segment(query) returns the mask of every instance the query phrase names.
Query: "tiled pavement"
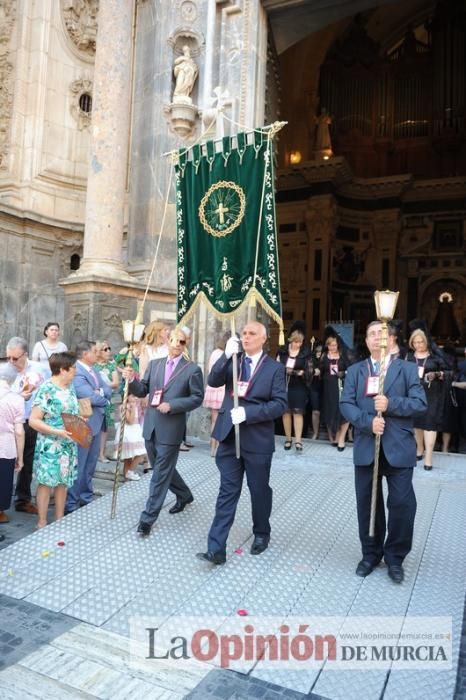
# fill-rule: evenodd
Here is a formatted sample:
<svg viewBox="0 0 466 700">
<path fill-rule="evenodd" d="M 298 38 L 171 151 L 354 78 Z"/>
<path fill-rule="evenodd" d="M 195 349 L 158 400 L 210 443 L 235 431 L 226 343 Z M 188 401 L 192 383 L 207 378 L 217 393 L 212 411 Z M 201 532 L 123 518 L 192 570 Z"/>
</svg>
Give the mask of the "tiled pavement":
<svg viewBox="0 0 466 700">
<path fill-rule="evenodd" d="M 140 541 L 134 531 L 147 490 L 147 480 L 126 484 L 119 493 L 117 518 L 110 520 L 110 495 L 41 531 L 17 539 L 19 534 L 33 527 L 31 517 L 13 513 L 6 541 L 18 540 L 0 552 L 0 698 L 30 698 L 197 698 L 322 698 L 447 699 L 466 700 L 465 639 L 460 646 L 466 584 L 466 565 L 464 527 L 466 512 L 466 459 L 464 455 L 436 455 L 433 473 L 416 468 L 415 485 L 418 501 L 414 548 L 406 562 L 406 582 L 400 587 L 390 582 L 382 566 L 364 581 L 353 574 L 359 553 L 355 515 L 350 448 L 339 454 L 327 444 L 306 442 L 304 454 L 283 454 L 279 437 L 273 469 L 274 504 L 271 547 L 260 557 L 249 557 L 250 531 L 249 498 L 243 494 L 230 538 L 227 566 L 213 569 L 194 558 L 194 552 L 205 550 L 205 539 L 212 514 L 219 479 L 206 445 L 198 442 L 192 452 L 180 454 L 180 468 L 195 494 L 195 504 L 177 516 L 170 516 L 165 508 L 149 539 Z M 452 615 L 455 667 L 450 671 L 377 670 L 329 671 L 323 662 L 317 669 L 272 671 L 251 662 L 244 673 L 222 670 L 207 664 L 189 663 L 181 669 L 159 661 L 155 669 L 137 668 L 128 664 L 129 616 L 217 615 L 224 620 L 235 617 L 239 607 L 249 611 L 248 622 L 270 615 L 282 622 L 293 616 L 339 616 L 343 621 L 359 615 Z M 104 480 L 97 487 L 105 493 L 112 485 Z"/>
</svg>

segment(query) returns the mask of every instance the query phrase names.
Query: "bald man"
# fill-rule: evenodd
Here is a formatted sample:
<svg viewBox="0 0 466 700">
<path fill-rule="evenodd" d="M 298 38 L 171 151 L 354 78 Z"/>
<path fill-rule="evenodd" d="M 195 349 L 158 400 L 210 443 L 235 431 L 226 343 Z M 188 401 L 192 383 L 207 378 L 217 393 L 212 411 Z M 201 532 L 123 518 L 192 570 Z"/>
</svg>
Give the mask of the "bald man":
<svg viewBox="0 0 466 700">
<path fill-rule="evenodd" d="M 208 384 L 213 387 L 226 386 L 225 397 L 216 422 L 212 437 L 220 442 L 216 455 L 216 463 L 220 473 L 220 486 L 214 519 L 208 537 L 208 550 L 196 556 L 213 564 L 224 564 L 226 560 L 226 542 L 233 522 L 245 472 L 251 499 L 254 541 L 249 552 L 254 555 L 261 554 L 268 546 L 270 538 L 270 517 L 272 505 L 272 490 L 269 484 L 271 462 L 274 449 L 274 422 L 287 408 L 287 396 L 284 366 L 269 357 L 263 350 L 266 339 L 266 328 L 258 322 L 250 322 L 243 329 L 241 340 L 244 352 L 238 354 L 238 382 L 239 408 L 233 408 L 233 380 L 232 355 L 239 350 L 239 338 L 229 338 L 224 352 L 209 373 Z M 240 425 L 241 454 L 238 460 L 235 453 L 234 424 Z"/>
</svg>

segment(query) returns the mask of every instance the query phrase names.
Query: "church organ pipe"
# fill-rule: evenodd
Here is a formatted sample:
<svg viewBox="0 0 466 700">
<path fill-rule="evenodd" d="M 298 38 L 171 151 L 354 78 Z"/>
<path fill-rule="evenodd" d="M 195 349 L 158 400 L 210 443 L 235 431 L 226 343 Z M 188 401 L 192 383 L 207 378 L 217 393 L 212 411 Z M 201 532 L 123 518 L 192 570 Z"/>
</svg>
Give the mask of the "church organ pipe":
<svg viewBox="0 0 466 700">
<path fill-rule="evenodd" d="M 434 62 L 434 93 L 435 135 L 439 136 L 446 130 L 452 130 L 457 134 L 465 129 L 465 101 L 466 83 L 465 79 L 466 45 L 465 37 L 466 25 L 466 3 L 449 0 L 438 4 L 433 24 L 432 35 Z"/>
<path fill-rule="evenodd" d="M 464 133 L 466 126 L 466 0 L 441 0 L 437 5 L 432 19 L 414 29 L 408 28 L 404 36 L 391 52 L 382 54 L 374 41 L 372 54 L 365 51 L 371 41 L 369 34 L 360 44 L 365 47 L 362 53 L 358 53 L 358 42 L 353 40 L 349 31 L 347 44 L 344 38 L 330 49 L 327 61 L 322 65 L 319 91 L 321 108 L 325 108 L 333 119 L 331 129 L 335 155 L 346 155 L 357 174 L 365 176 L 393 174 L 407 170 L 426 177 L 466 173 L 466 152 L 460 141 L 457 148 L 452 147 L 451 139 Z M 361 158 L 361 139 L 351 135 L 357 130 L 364 139 L 364 148 L 370 147 L 370 138 L 375 151 L 367 157 Z M 386 143 L 392 141 L 394 148 L 375 149 L 378 141 Z"/>
</svg>

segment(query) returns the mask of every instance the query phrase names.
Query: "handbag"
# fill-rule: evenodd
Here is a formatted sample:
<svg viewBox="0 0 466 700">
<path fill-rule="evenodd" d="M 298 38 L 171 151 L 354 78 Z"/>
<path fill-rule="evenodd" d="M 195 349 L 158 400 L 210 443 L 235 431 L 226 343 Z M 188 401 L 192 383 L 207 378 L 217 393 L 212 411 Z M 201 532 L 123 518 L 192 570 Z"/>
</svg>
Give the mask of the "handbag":
<svg viewBox="0 0 466 700">
<path fill-rule="evenodd" d="M 79 408 L 79 415 L 83 418 L 88 418 L 93 415 L 93 411 L 91 402 L 90 398 L 78 398 Z"/>
<path fill-rule="evenodd" d="M 68 413 L 61 413 L 65 429 L 71 434 L 71 438 L 83 448 L 89 448 L 93 438 L 92 431 L 87 422 L 77 415 Z"/>
</svg>

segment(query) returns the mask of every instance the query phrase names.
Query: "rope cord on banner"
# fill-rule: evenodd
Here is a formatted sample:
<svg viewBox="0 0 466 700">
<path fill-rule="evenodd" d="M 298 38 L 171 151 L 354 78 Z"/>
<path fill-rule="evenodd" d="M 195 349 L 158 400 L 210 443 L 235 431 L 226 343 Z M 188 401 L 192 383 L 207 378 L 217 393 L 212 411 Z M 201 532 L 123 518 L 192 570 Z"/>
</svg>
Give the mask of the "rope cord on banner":
<svg viewBox="0 0 466 700">
<path fill-rule="evenodd" d="M 259 212 L 257 232 L 256 241 L 256 250 L 254 268 L 253 278 L 252 283 L 254 289 L 256 285 L 256 278 L 258 262 L 260 239 L 260 234 L 261 230 L 264 201 L 267 171 L 267 167 L 264 167 L 264 173 L 262 187 L 261 199 Z M 267 158 L 270 157 L 270 150 L 271 136 L 269 132 L 267 135 L 267 146 L 265 154 L 266 164 L 267 166 Z"/>
<path fill-rule="evenodd" d="M 141 310 L 143 310 L 149 290 L 157 259 L 160 245 L 165 224 L 168 207 L 170 193 L 173 175 L 173 163 L 171 163 L 170 167 L 166 198 L 165 197 L 164 209 L 160 226 L 160 230 L 152 265 L 147 282 L 145 291 L 141 305 Z"/>
<path fill-rule="evenodd" d="M 140 307 L 142 314 L 147 297 L 155 268 L 165 223 L 167 213 L 174 169 L 174 160 L 173 156 L 170 161 L 169 181 L 168 183 L 163 212 L 159 235 L 154 256 L 145 291 Z M 183 155 L 189 151 L 193 146 L 200 142 L 202 135 L 197 141 L 184 151 L 181 155 Z M 171 155 L 178 154 L 178 151 L 172 151 L 162 155 Z M 209 128 L 212 126 L 215 120 L 214 119 L 208 127 Z"/>
</svg>

